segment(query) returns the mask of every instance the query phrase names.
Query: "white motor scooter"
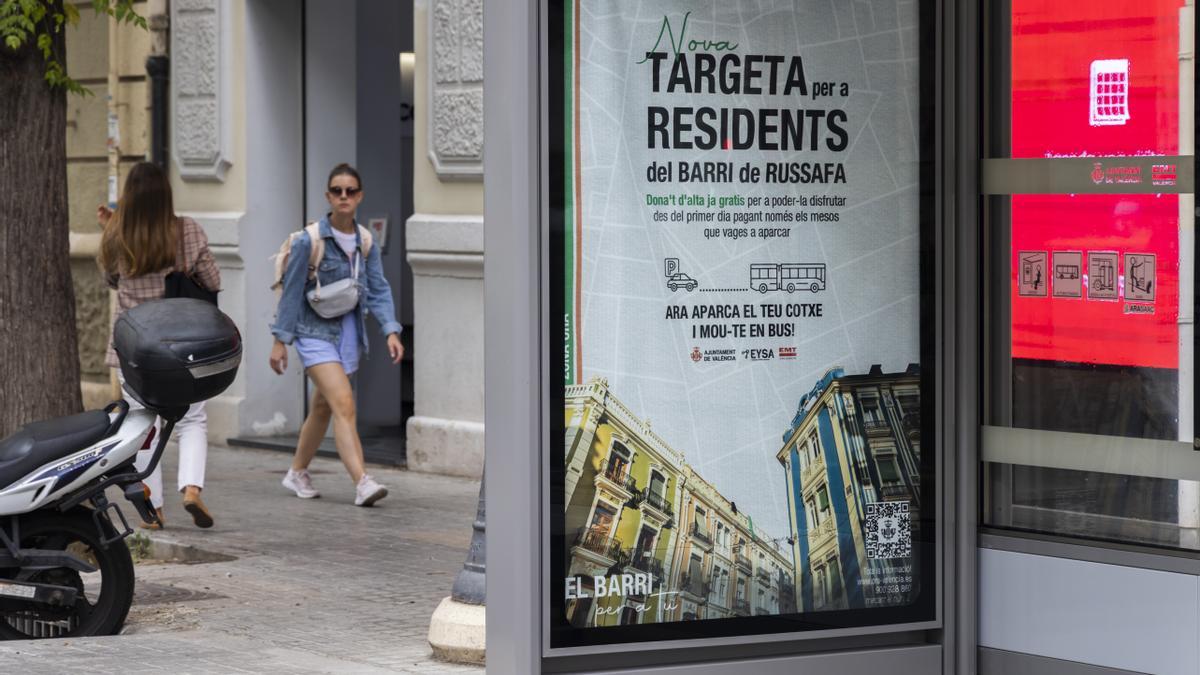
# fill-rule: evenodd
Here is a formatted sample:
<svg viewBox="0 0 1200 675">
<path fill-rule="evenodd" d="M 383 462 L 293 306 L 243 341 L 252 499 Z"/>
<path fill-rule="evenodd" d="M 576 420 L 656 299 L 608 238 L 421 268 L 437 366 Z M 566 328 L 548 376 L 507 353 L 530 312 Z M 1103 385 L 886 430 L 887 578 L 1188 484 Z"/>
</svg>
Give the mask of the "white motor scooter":
<svg viewBox="0 0 1200 675">
<path fill-rule="evenodd" d="M 31 423 L 0 442 L 0 638 L 34 638 L 117 634 L 122 627 L 132 603 L 135 583 L 133 561 L 124 539 L 133 532 L 117 503 L 108 500 L 106 490 L 116 485 L 146 523 L 157 522 L 143 482 L 160 461 L 175 424 L 186 413 L 189 404 L 218 394 L 233 380 L 240 362 L 241 344 L 235 325 L 211 304 L 189 298 L 149 302 L 128 311 L 118 322 L 116 345 L 129 392 L 147 407 L 133 411 L 125 400 L 113 402 L 102 410 Z M 139 473 L 133 465 L 139 451 L 154 444 L 154 455 L 148 467 Z M 156 440 L 155 420 L 160 416 L 164 422 Z"/>
</svg>

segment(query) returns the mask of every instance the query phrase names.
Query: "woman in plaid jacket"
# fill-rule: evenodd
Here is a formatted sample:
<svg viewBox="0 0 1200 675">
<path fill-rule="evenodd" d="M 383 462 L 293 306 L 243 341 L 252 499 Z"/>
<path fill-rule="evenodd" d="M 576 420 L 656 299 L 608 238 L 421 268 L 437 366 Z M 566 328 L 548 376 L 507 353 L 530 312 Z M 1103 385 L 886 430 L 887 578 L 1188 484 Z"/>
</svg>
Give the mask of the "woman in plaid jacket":
<svg viewBox="0 0 1200 675">
<path fill-rule="evenodd" d="M 118 309 L 111 318 L 114 323 L 121 313 L 143 302 L 164 297 L 164 279 L 171 272 L 182 271 L 199 285 L 213 292 L 220 290 L 219 272 L 202 227 L 190 218 L 174 214 L 171 188 L 166 175 L 155 164 L 140 162 L 130 170 L 115 213 L 103 205 L 98 208 L 97 217 L 104 229 L 98 262 L 108 285 L 117 291 Z M 178 490 L 183 494 L 183 505 L 198 527 L 211 527 L 214 520 L 200 496 L 204 483 L 207 448 L 207 418 L 203 403 L 193 404 L 175 429 L 179 444 Z M 144 528 L 157 529 L 162 526 L 164 501 L 160 463 L 146 482 L 151 491 L 151 500 L 158 517 L 158 524 L 141 524 Z M 152 458 L 153 450 L 142 450 L 135 464 L 142 471 Z M 110 367 L 120 368 L 111 339 L 105 363 Z M 131 407 L 142 407 L 137 402 L 130 400 Z"/>
</svg>

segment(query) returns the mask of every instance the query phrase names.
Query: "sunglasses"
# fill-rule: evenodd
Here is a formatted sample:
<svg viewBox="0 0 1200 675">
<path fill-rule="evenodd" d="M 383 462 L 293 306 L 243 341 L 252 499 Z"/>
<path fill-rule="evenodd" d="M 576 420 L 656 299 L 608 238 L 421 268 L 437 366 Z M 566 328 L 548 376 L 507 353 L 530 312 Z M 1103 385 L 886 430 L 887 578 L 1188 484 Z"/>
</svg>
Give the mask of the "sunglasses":
<svg viewBox="0 0 1200 675">
<path fill-rule="evenodd" d="M 342 197 L 344 192 L 345 197 L 353 197 L 361 192 L 361 188 L 355 188 L 351 187 L 343 188 L 339 186 L 333 186 L 328 188 L 328 191 L 336 197 Z"/>
</svg>

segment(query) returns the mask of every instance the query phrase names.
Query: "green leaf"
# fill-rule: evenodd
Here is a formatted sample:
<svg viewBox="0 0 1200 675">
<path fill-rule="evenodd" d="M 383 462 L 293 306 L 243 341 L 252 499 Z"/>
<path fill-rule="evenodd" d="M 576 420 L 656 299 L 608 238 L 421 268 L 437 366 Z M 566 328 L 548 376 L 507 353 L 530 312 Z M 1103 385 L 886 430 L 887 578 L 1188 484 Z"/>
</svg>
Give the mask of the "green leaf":
<svg viewBox="0 0 1200 675">
<path fill-rule="evenodd" d="M 68 2 L 62 6 L 67 20 L 72 25 L 76 25 L 80 19 L 80 15 L 78 9 L 75 5 Z"/>
<path fill-rule="evenodd" d="M 10 49 L 15 50 L 19 49 L 23 41 L 23 40 L 14 35 L 10 35 L 5 38 L 5 43 Z"/>
</svg>

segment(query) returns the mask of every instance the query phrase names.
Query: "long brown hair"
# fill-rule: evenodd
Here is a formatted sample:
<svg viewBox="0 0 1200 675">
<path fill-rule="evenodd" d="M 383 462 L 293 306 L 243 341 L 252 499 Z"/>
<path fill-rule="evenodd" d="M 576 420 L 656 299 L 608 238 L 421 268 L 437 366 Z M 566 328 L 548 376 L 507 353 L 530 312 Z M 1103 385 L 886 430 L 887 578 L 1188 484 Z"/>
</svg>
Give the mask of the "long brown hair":
<svg viewBox="0 0 1200 675">
<path fill-rule="evenodd" d="M 121 198 L 102 235 L 98 263 L 106 273 L 134 277 L 162 270 L 175 265 L 179 234 L 169 181 L 163 171 L 155 165 L 147 162 L 138 162 L 130 171 L 126 179 Z"/>
</svg>

